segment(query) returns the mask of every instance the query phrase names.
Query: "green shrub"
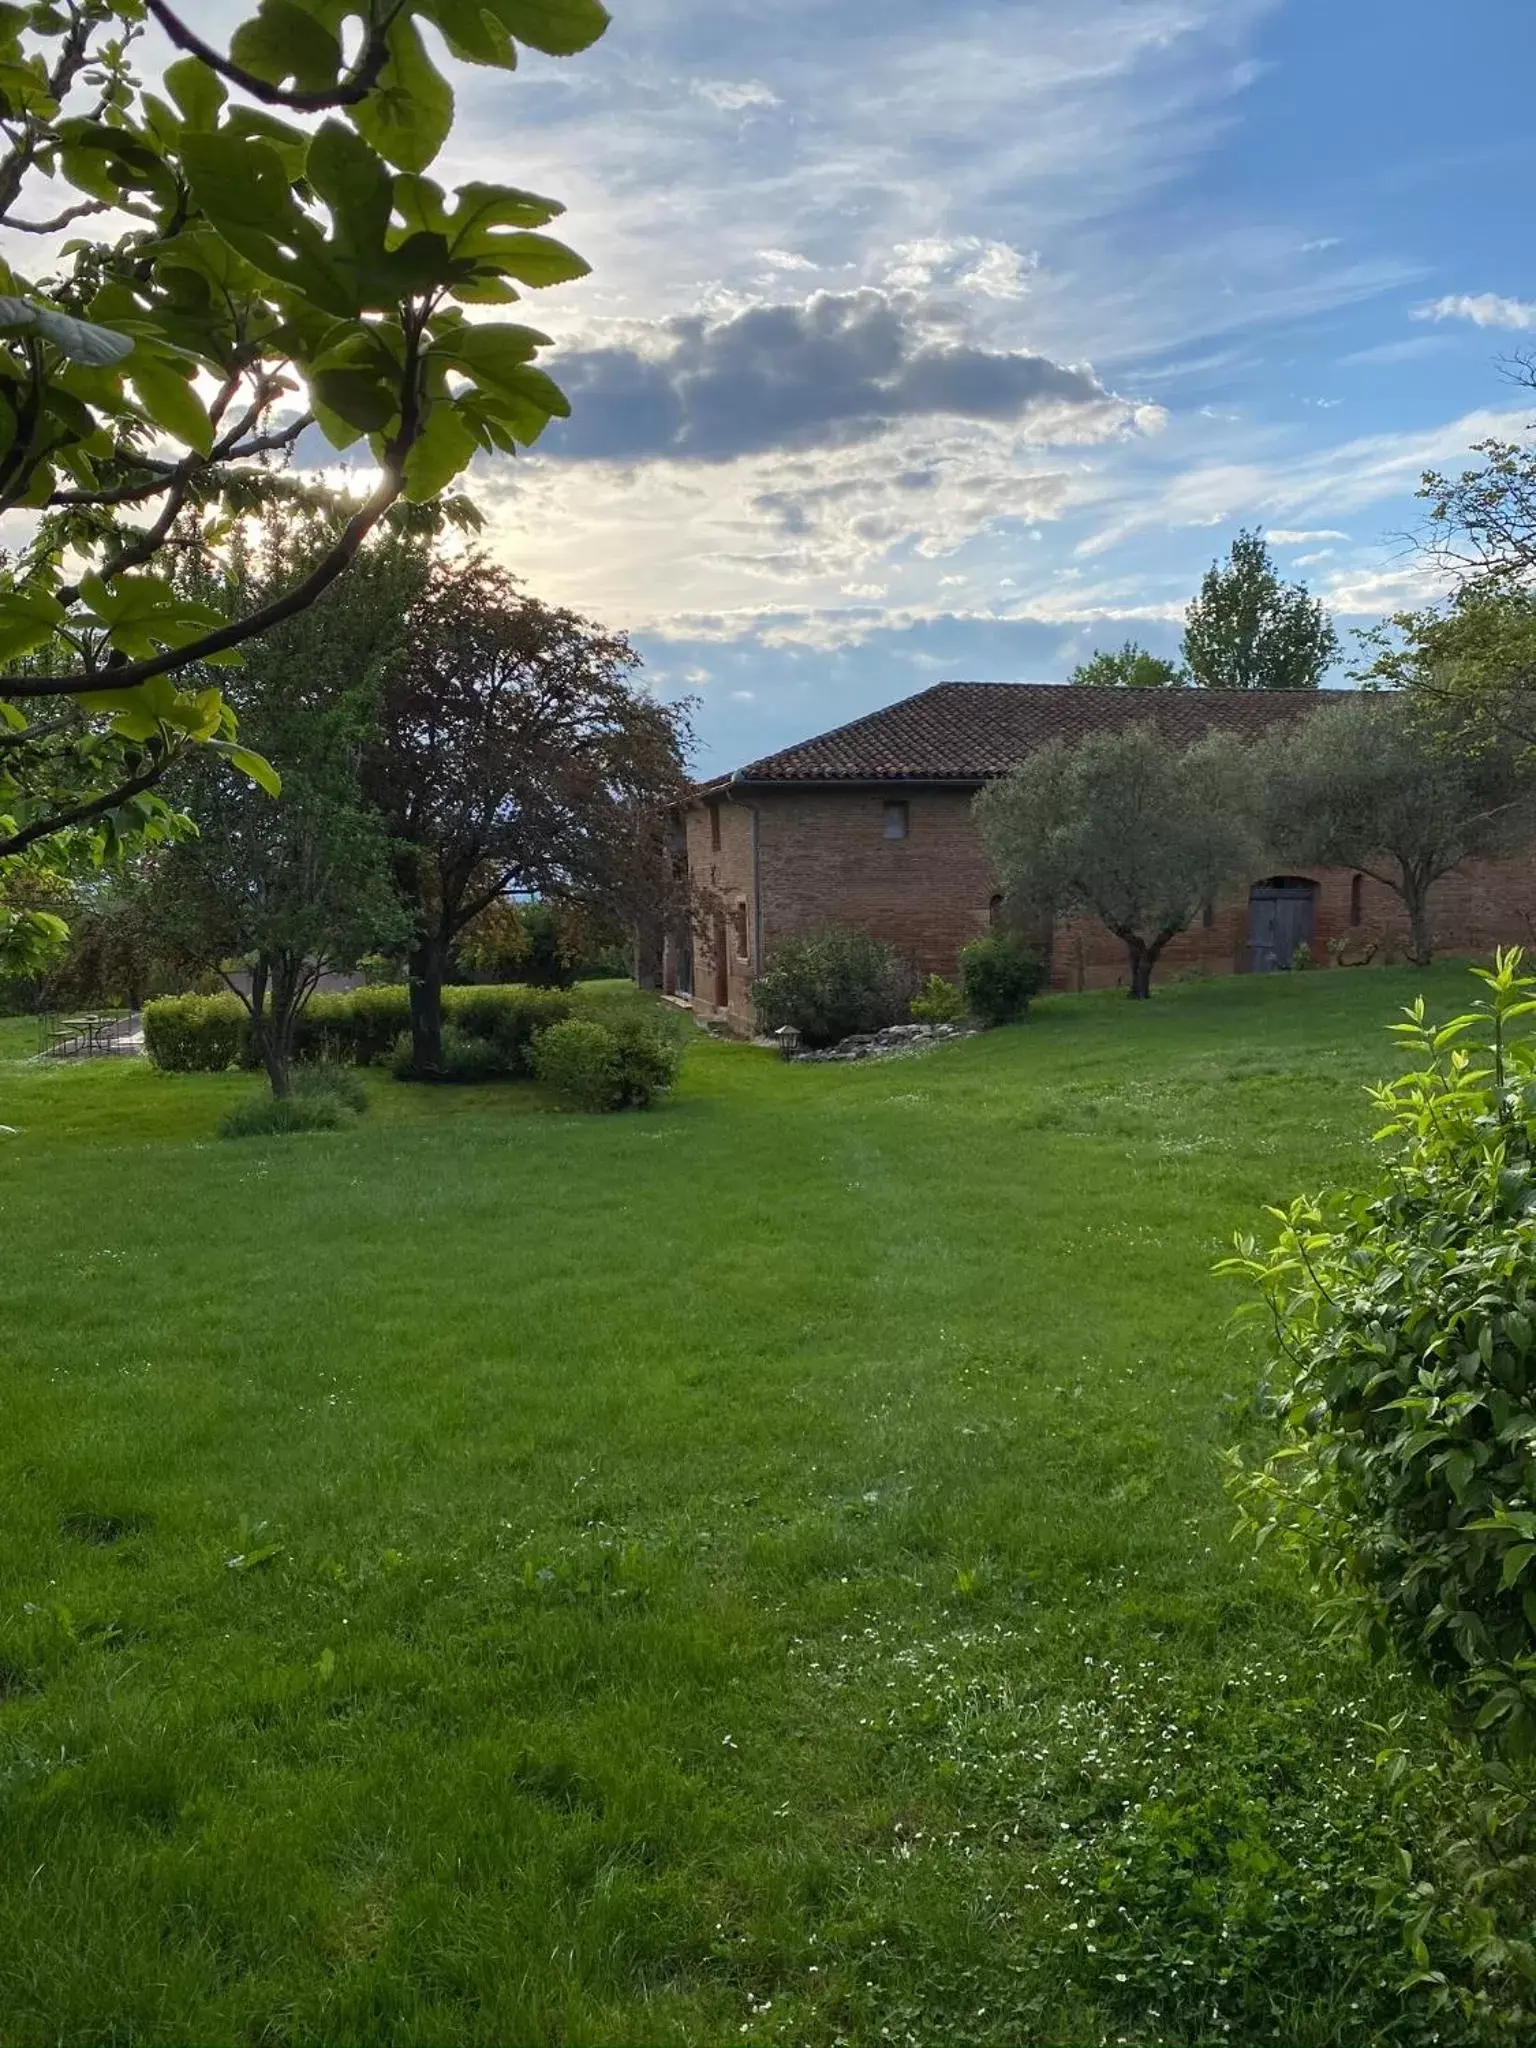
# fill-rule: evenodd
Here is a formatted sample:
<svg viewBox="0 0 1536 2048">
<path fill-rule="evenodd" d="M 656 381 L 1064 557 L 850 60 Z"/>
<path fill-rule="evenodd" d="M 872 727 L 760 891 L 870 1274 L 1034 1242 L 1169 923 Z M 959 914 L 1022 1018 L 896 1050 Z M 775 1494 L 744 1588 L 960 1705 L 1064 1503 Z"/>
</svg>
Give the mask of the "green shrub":
<svg viewBox="0 0 1536 2048">
<path fill-rule="evenodd" d="M 1233 1485 L 1250 1528 L 1299 1550 L 1325 1593 L 1325 1615 L 1338 1624 L 1363 1614 L 1374 1646 L 1393 1641 L 1444 1687 L 1487 1736 L 1521 1750 L 1536 1748 L 1536 1041 L 1514 1034 L 1536 991 L 1515 950 L 1477 973 L 1491 994 L 1438 1032 L 1426 1022 L 1421 998 L 1394 1029 L 1419 1060 L 1414 1070 L 1374 1091 L 1387 1170 L 1369 1191 L 1337 1190 L 1292 1203 L 1267 1250 L 1245 1237 L 1221 1269 L 1247 1277 L 1263 1297 L 1253 1308 L 1276 1331 L 1279 1384 L 1265 1395 L 1281 1434 L 1275 1453 L 1256 1467 L 1234 1457 Z"/>
<path fill-rule="evenodd" d="M 314 995 L 296 1020 L 292 1053 L 297 1061 L 365 1065 L 389 1059 L 400 1035 L 410 1028 L 409 990 L 401 984 Z M 146 1049 L 153 1062 L 168 1071 L 218 1071 L 235 1062 L 252 1063 L 246 1013 L 235 995 L 164 998 L 145 1006 Z M 493 1071 L 525 1077 L 529 1072 L 529 1047 L 536 1032 L 572 1014 L 572 999 L 563 992 L 517 985 L 450 987 L 442 991 L 446 1025 L 498 1047 Z"/>
<path fill-rule="evenodd" d="M 563 1102 L 577 1108 L 593 1111 L 615 1110 L 620 1106 L 621 1076 L 619 1048 L 614 1032 L 604 1025 L 589 1020 L 572 1018 L 552 1026 L 535 1040 L 532 1055 L 535 1077 Z"/>
<path fill-rule="evenodd" d="M 929 974 L 919 995 L 914 997 L 910 1005 L 910 1013 L 913 1020 L 931 1024 L 955 1023 L 966 1014 L 965 998 L 956 986 L 938 974 Z"/>
<path fill-rule="evenodd" d="M 221 1072 L 243 1058 L 248 1038 L 247 1015 L 237 996 L 227 993 L 216 996 L 195 995 L 157 999 L 145 1005 L 142 1015 L 146 1054 L 155 1065 L 167 1072 Z"/>
<path fill-rule="evenodd" d="M 604 1023 L 585 1018 L 573 1018 L 553 1025 L 534 1040 L 532 1057 L 535 1077 L 562 1101 L 575 1108 L 596 1111 L 650 1108 L 657 1095 L 673 1085 L 681 1059 L 678 1045 L 642 1017 L 620 1018 Z"/>
<path fill-rule="evenodd" d="M 776 948 L 763 975 L 751 986 L 761 1028 L 769 1033 L 788 1025 L 797 1029 L 806 1047 L 821 1047 L 901 1021 L 907 1014 L 913 992 L 913 974 L 892 949 L 866 933 L 834 927 L 814 935 L 784 940 Z"/>
<path fill-rule="evenodd" d="M 331 1100 L 355 1114 L 365 1113 L 370 1105 L 365 1085 L 355 1068 L 330 1061 L 294 1065 L 290 1075 L 290 1092 L 299 1099 Z"/>
<path fill-rule="evenodd" d="M 349 1120 L 349 1111 L 333 1092 L 315 1091 L 280 1098 L 264 1092 L 242 1102 L 228 1112 L 219 1126 L 221 1138 L 236 1139 L 338 1129 Z"/>
<path fill-rule="evenodd" d="M 428 1073 L 415 1066 L 414 1041 L 409 1032 L 402 1032 L 395 1043 L 389 1063 L 396 1079 L 408 1081 L 428 1081 L 447 1084 L 476 1085 L 509 1078 L 507 1055 L 493 1040 L 475 1035 L 452 1024 L 445 1024 L 441 1034 L 441 1057 L 438 1065 Z"/>
<path fill-rule="evenodd" d="M 530 985 L 454 987 L 444 991 L 445 1016 L 457 1029 L 495 1045 L 500 1059 L 499 1071 L 520 1078 L 531 1075 L 531 1047 L 538 1033 L 572 1016 L 574 1007 L 571 997 L 561 990 Z"/>
<path fill-rule="evenodd" d="M 959 961 L 966 1008 L 978 1021 L 990 1027 L 1015 1022 L 1025 1014 L 1030 1002 L 1045 984 L 1046 972 L 1042 960 L 1013 936 L 1004 934 L 978 938 L 961 950 Z"/>
<path fill-rule="evenodd" d="M 605 1025 L 616 1046 L 619 1065 L 619 1108 L 649 1109 L 657 1096 L 674 1085 L 681 1063 L 681 1049 L 675 1038 L 660 1031 L 646 1017 L 616 1017 Z"/>
</svg>

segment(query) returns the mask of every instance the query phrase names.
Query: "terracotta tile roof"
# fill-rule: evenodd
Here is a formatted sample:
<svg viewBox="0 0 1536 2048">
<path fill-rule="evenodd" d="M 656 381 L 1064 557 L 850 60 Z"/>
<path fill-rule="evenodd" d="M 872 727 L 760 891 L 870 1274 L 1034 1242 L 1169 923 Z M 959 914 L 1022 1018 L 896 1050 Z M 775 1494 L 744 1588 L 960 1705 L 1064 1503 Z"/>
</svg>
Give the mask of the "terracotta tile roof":
<svg viewBox="0 0 1536 2048">
<path fill-rule="evenodd" d="M 816 737 L 750 763 L 726 780 L 746 782 L 927 781 L 981 782 L 1006 772 L 1034 749 L 1056 737 L 1070 741 L 1149 722 L 1170 738 L 1192 743 L 1213 730 L 1256 739 L 1331 700 L 1329 694 L 1163 689 L 1140 690 L 1041 684 L 945 682 Z"/>
</svg>

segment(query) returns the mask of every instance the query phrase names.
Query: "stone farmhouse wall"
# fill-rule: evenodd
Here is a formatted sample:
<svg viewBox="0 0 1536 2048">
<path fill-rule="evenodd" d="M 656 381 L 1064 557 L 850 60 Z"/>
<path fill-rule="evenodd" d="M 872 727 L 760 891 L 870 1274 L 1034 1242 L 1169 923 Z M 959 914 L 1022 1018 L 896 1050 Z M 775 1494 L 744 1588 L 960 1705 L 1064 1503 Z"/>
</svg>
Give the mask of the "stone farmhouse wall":
<svg viewBox="0 0 1536 2048">
<path fill-rule="evenodd" d="M 692 1002 L 696 1015 L 747 1033 L 754 1027 L 749 985 L 781 939 L 836 924 L 866 930 L 900 950 L 922 972 L 954 976 L 960 947 L 992 927 L 998 914 L 997 884 L 972 817 L 969 789 L 885 787 L 730 791 L 690 807 L 685 819 L 688 863 L 699 908 L 692 952 Z M 1436 885 L 1430 902 L 1437 945 L 1450 952 L 1485 953 L 1498 944 L 1536 943 L 1536 854 L 1496 863 L 1470 863 Z M 1314 955 L 1324 965 L 1329 940 L 1344 937 L 1358 952 L 1372 936 L 1398 945 L 1407 930 L 1399 901 L 1383 884 L 1343 869 L 1297 868 L 1286 872 L 1317 883 Z M 1159 975 L 1246 972 L 1250 965 L 1247 889 L 1214 904 L 1207 920 L 1171 941 L 1158 964 Z M 1058 923 L 1051 942 L 1052 986 L 1061 990 L 1116 986 L 1126 981 L 1125 948 L 1093 919 Z M 906 837 L 885 837 L 886 806 L 895 799 L 906 804 Z M 677 988 L 676 950 L 663 969 L 669 990 Z"/>
</svg>

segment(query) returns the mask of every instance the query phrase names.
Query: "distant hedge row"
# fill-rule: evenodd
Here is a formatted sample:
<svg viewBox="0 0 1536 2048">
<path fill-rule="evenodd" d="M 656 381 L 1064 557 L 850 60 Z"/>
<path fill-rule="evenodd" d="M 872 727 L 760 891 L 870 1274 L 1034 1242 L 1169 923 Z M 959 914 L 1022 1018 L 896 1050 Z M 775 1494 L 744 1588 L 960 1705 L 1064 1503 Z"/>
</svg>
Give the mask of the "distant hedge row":
<svg viewBox="0 0 1536 2048">
<path fill-rule="evenodd" d="M 237 996 L 225 995 L 159 998 L 145 1005 L 143 1013 L 145 1048 L 151 1062 L 168 1072 L 214 1072 L 252 1063 L 248 1014 Z M 298 1021 L 293 1053 L 299 1061 L 326 1059 L 363 1066 L 388 1059 L 410 1026 L 409 993 L 402 984 L 313 996 Z M 448 987 L 443 992 L 445 1024 L 495 1050 L 497 1071 L 525 1076 L 531 1073 L 531 1045 L 536 1034 L 577 1014 L 578 1005 L 566 991 L 515 985 Z"/>
</svg>

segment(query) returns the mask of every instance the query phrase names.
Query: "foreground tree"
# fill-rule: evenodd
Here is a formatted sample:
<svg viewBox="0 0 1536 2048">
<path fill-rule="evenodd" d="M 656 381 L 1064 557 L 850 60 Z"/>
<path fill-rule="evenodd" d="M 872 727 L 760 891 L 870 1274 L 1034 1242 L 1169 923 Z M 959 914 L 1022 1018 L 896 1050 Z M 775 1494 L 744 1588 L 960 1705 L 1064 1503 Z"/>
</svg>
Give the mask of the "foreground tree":
<svg viewBox="0 0 1536 2048">
<path fill-rule="evenodd" d="M 1194 682 L 1202 687 L 1241 690 L 1315 690 L 1338 652 L 1338 638 L 1326 609 L 1301 586 L 1282 583 L 1261 533 L 1244 530 L 1234 540 L 1225 564 L 1213 564 L 1187 613 L 1182 658 Z"/>
<path fill-rule="evenodd" d="M 409 969 L 415 1067 L 427 1075 L 441 1068 L 442 987 L 457 939 L 484 910 L 512 894 L 624 905 L 641 886 L 662 886 L 654 819 L 682 794 L 686 713 L 645 696 L 629 680 L 639 660 L 625 639 L 524 595 L 510 576 L 478 557 L 437 564 L 408 621 L 406 652 L 386 680 L 378 737 L 368 751 L 364 787 L 394 840 L 397 887 L 413 911 Z"/>
<path fill-rule="evenodd" d="M 1477 727 L 1495 747 L 1536 748 L 1536 591 L 1512 578 L 1492 575 L 1470 579 L 1444 605 L 1402 614 L 1360 636 L 1371 659 L 1355 673 L 1367 688 L 1405 691 L 1425 709 L 1426 717 L 1466 728 Z"/>
<path fill-rule="evenodd" d="M 512 453 L 568 408 L 533 359 L 545 339 L 530 327 L 464 314 L 584 273 L 579 257 L 538 231 L 561 210 L 555 203 L 510 186 L 471 182 L 449 195 L 427 175 L 453 125 L 453 93 L 427 53 L 418 24 L 430 21 L 455 59 L 511 71 L 520 43 L 558 55 L 585 48 L 607 25 L 599 0 L 264 0 L 221 51 L 168 0 L 64 0 L 0 13 L 0 220 L 11 255 L 22 238 L 100 220 L 109 239 L 69 244 L 62 274 L 42 279 L 0 265 L 0 512 L 37 515 L 36 538 L 0 575 L 0 804 L 0 865 L 55 835 L 71 835 L 50 858 L 88 863 L 164 821 L 158 783 L 193 747 L 223 748 L 239 768 L 257 768 L 236 746 L 233 714 L 206 671 L 313 603 L 345 570 L 393 503 L 437 498 L 480 450 Z M 372 481 L 323 553 L 236 615 L 200 603 L 155 571 L 178 521 L 237 517 L 281 490 L 272 472 L 311 424 L 338 451 L 365 441 Z M 132 62 L 146 9 L 179 54 L 151 91 Z M 50 657 L 16 669 L 17 659 L 46 646 Z"/>
<path fill-rule="evenodd" d="M 353 573 L 309 610 L 275 627 L 258 643 L 230 689 L 243 728 L 281 770 L 284 792 L 277 803 L 247 781 L 225 790 L 191 787 L 185 800 L 206 822 L 158 864 L 152 898 L 156 928 L 188 969 L 218 969 L 247 1008 L 254 1050 L 277 1096 L 287 1095 L 296 1028 L 309 997 L 328 968 L 349 968 L 371 948 L 404 943 L 410 924 L 395 892 L 383 823 L 362 798 L 359 771 L 391 667 L 400 658 L 410 603 L 428 573 L 423 548 L 408 537 L 391 536 L 365 548 Z M 269 521 L 253 554 L 241 550 L 227 594 L 235 607 L 257 606 L 305 560 L 321 556 L 331 539 L 322 522 Z M 191 772 L 199 784 L 229 773 L 220 763 L 199 761 Z"/>
<path fill-rule="evenodd" d="M 1188 680 L 1177 663 L 1151 653 L 1133 640 L 1128 640 L 1117 650 L 1097 650 L 1090 658 L 1073 669 L 1067 679 L 1069 685 L 1095 687 L 1166 688 L 1183 686 Z"/>
<path fill-rule="evenodd" d="M 1536 830 L 1536 785 L 1512 748 L 1494 744 L 1469 722 L 1448 720 L 1440 709 L 1407 695 L 1351 694 L 1264 745 L 1258 761 L 1267 835 L 1279 857 L 1302 864 L 1350 867 L 1381 882 L 1400 897 L 1408 921 L 1410 959 L 1423 966 L 1434 956 L 1428 897 L 1434 884 L 1469 858 L 1502 855 L 1528 841 Z"/>
<path fill-rule="evenodd" d="M 1131 999 L 1147 999 L 1155 965 L 1170 940 L 1192 923 L 1223 887 L 1252 869 L 1259 856 L 1250 755 L 1226 736 L 1214 736 L 1182 751 L 1145 725 L 1121 733 L 1098 735 L 1072 747 L 1053 741 L 981 793 L 976 802 L 976 817 L 1005 892 L 1014 908 L 1041 919 L 1083 913 L 1101 920 L 1126 945 Z"/>
</svg>

